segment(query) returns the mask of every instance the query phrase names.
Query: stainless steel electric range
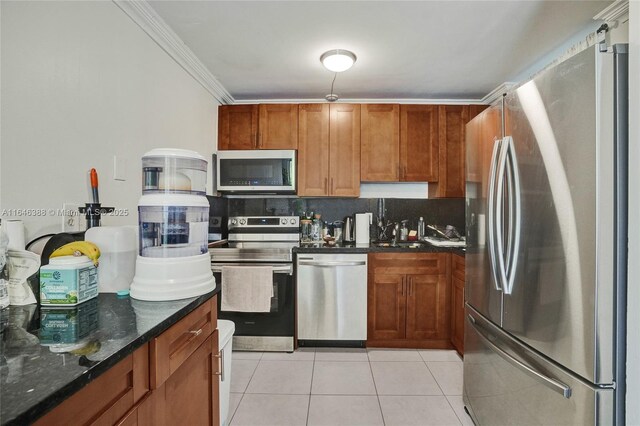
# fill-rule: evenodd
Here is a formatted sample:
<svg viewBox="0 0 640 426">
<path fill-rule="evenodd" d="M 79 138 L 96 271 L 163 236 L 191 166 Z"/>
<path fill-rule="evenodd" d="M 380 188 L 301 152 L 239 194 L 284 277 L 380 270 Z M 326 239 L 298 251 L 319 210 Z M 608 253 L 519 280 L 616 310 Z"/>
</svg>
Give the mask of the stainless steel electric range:
<svg viewBox="0 0 640 426">
<path fill-rule="evenodd" d="M 233 342 L 233 349 L 263 351 L 294 351 L 295 302 L 292 248 L 298 245 L 300 237 L 300 222 L 297 216 L 245 216 L 228 218 L 228 246 L 209 249 L 212 259 L 212 270 L 219 286 L 222 282 L 222 266 L 239 266 L 243 267 L 270 266 L 273 270 L 273 283 L 274 289 L 270 312 L 230 312 L 221 310 L 220 305 L 223 294 L 218 298 L 218 318 L 234 321 L 236 329 Z"/>
</svg>

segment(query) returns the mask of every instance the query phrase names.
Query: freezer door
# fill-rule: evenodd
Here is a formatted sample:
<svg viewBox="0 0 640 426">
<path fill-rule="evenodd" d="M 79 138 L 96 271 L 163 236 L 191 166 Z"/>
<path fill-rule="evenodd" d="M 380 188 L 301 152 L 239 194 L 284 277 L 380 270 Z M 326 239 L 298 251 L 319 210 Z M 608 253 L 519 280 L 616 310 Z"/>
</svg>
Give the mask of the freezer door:
<svg viewBox="0 0 640 426">
<path fill-rule="evenodd" d="M 563 370 L 530 350 L 492 324 L 471 308 L 467 307 L 464 367 L 464 402 L 476 425 L 582 425 L 613 425 L 613 405 L 614 391 L 610 389 L 600 389 Z"/>
<path fill-rule="evenodd" d="M 511 121 L 505 140 L 510 138 L 514 148 L 509 153 L 505 177 L 507 198 L 516 199 L 505 214 L 505 248 L 508 280 L 504 294 L 503 328 L 524 342 L 592 383 L 613 383 L 614 328 L 613 217 L 613 80 L 612 55 L 599 53 L 592 47 L 545 71 L 509 94 L 505 104 Z M 510 259 L 507 250 L 518 245 Z"/>
<path fill-rule="evenodd" d="M 491 255 L 490 248 L 496 237 L 496 231 L 491 222 L 490 202 L 496 205 L 495 176 L 502 134 L 502 109 L 500 105 L 490 107 L 468 123 L 466 129 L 466 234 L 467 249 L 465 259 L 466 266 L 465 295 L 466 301 L 496 323 L 500 325 L 502 314 L 502 294 L 496 280 L 496 270 L 490 265 L 497 260 Z"/>
</svg>

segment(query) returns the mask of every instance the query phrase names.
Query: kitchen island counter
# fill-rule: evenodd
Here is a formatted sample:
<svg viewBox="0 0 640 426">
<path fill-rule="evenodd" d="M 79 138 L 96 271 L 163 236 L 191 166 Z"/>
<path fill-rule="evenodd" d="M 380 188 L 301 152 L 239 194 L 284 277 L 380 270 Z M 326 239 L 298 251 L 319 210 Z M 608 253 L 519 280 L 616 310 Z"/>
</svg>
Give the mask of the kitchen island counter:
<svg viewBox="0 0 640 426">
<path fill-rule="evenodd" d="M 214 291 L 199 297 L 167 302 L 149 302 L 103 293 L 96 298 L 74 307 L 51 308 L 34 305 L 12 306 L 0 312 L 0 424 L 29 424 L 41 417 L 142 346 L 161 334 L 181 319 L 209 300 L 220 291 L 218 286 Z"/>
</svg>

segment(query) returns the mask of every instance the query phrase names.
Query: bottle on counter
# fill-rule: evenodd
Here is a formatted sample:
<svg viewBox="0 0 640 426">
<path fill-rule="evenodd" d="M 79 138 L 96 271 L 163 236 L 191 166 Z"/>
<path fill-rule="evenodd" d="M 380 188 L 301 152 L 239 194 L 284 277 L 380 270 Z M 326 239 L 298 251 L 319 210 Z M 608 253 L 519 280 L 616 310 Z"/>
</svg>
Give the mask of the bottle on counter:
<svg viewBox="0 0 640 426">
<path fill-rule="evenodd" d="M 409 232 L 408 225 L 408 220 L 402 220 L 401 222 L 400 235 L 399 240 L 402 241 L 407 241 Z"/>
<path fill-rule="evenodd" d="M 315 214 L 314 217 L 312 224 L 312 229 L 311 233 L 313 242 L 314 241 L 321 241 L 322 237 L 322 225 L 321 214 Z"/>
<path fill-rule="evenodd" d="M 308 219 L 301 219 L 301 240 L 303 243 L 307 243 L 312 241 L 312 220 Z"/>
<path fill-rule="evenodd" d="M 423 239 L 425 236 L 425 222 L 423 217 L 420 217 L 418 222 L 418 226 L 417 233 L 418 240 L 423 240 Z"/>
</svg>

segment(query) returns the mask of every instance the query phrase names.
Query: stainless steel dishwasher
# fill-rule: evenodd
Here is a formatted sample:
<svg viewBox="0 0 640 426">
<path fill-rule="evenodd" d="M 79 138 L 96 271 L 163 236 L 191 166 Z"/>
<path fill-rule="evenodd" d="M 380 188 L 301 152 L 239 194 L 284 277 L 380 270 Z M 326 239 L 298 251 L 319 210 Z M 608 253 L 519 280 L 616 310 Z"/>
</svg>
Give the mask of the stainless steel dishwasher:
<svg viewBox="0 0 640 426">
<path fill-rule="evenodd" d="M 361 346 L 367 337 L 367 254 L 297 254 L 297 319 L 298 341 L 301 346 L 330 345 Z"/>
</svg>

